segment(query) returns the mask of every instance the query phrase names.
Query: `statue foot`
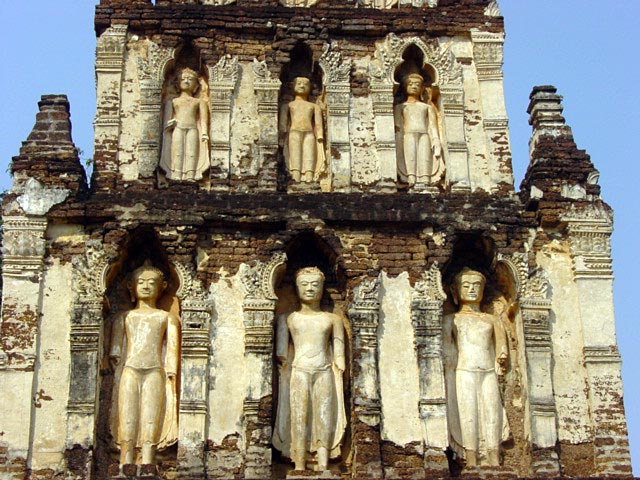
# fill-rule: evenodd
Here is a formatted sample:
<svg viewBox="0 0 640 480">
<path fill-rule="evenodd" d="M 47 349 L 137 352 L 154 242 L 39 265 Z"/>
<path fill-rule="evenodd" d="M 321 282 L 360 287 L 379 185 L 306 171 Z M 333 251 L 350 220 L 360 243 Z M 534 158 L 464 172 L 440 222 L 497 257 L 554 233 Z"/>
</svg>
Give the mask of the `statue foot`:
<svg viewBox="0 0 640 480">
<path fill-rule="evenodd" d="M 318 447 L 317 458 L 317 464 L 318 462 L 317 469 L 319 471 L 327 471 L 328 469 L 328 462 L 329 454 L 328 449 L 324 447 L 320 447 L 319 449 Z"/>
<path fill-rule="evenodd" d="M 497 449 L 492 449 L 487 451 L 486 460 L 486 465 L 491 466 L 499 466 L 500 464 L 500 459 L 499 450 Z"/>
<path fill-rule="evenodd" d="M 306 183 L 311 183 L 313 180 L 313 172 L 305 172 L 303 180 Z"/>
<path fill-rule="evenodd" d="M 469 467 L 475 467 L 478 465 L 477 458 L 477 452 L 473 450 L 465 450 L 465 454 L 466 466 Z"/>
</svg>

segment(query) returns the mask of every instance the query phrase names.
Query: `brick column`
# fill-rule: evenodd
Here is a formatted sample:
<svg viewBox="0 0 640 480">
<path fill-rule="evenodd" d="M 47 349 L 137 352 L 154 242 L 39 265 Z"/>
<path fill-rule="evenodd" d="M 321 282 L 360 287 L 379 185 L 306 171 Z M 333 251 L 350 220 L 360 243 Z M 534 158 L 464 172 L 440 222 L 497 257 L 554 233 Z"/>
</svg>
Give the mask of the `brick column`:
<svg viewBox="0 0 640 480">
<path fill-rule="evenodd" d="M 349 191 L 351 183 L 351 154 L 349 130 L 349 121 L 350 85 L 349 81 L 351 68 L 351 61 L 345 61 L 336 49 L 335 44 L 325 44 L 324 52 L 319 61 L 324 73 L 324 83 L 326 94 L 326 100 L 328 108 L 327 127 L 329 153 L 328 157 L 330 164 L 332 183 L 332 191 Z"/>
<path fill-rule="evenodd" d="M 423 437 L 425 448 L 425 470 L 430 475 L 448 476 L 449 469 L 445 451 L 449 443 L 448 438 L 446 395 L 443 361 L 443 346 L 442 337 L 443 303 L 446 299 L 446 295 L 442 288 L 440 271 L 436 262 L 428 271 L 424 272 L 421 279 L 416 283 L 411 306 L 412 321 L 414 329 L 420 377 L 420 393 L 419 410 L 423 428 Z"/>
<path fill-rule="evenodd" d="M 280 80 L 273 78 L 266 63 L 254 60 L 253 66 L 254 80 L 254 88 L 257 99 L 260 134 L 258 142 L 259 168 L 261 173 L 259 183 L 259 189 L 265 191 L 275 191 L 278 166 L 278 98 L 281 84 Z"/>
<path fill-rule="evenodd" d="M 247 395 L 244 401 L 244 417 L 245 459 L 244 478 L 250 479 L 259 478 L 271 478 L 272 450 L 271 444 L 273 417 L 273 387 L 272 383 L 273 369 L 273 345 L 276 303 L 275 282 L 286 265 L 286 254 L 277 254 L 267 263 L 258 262 L 242 280 L 248 292 L 243 304 L 245 332 L 245 354 L 247 378 Z"/>
<path fill-rule="evenodd" d="M 578 291 L 584 343 L 584 359 L 588 377 L 590 409 L 594 432 L 595 468 L 594 475 L 610 477 L 619 476 L 631 476 L 631 467 L 621 379 L 621 360 L 617 345 L 614 322 L 610 236 L 613 230 L 611 213 L 602 206 L 591 205 L 581 210 L 572 210 L 562 218 L 568 223 L 567 230 L 573 260 L 574 278 Z"/>
<path fill-rule="evenodd" d="M 96 92 L 97 98 L 96 115 L 94 123 L 94 177 L 93 188 L 100 190 L 109 190 L 115 186 L 115 177 L 118 170 L 118 149 L 120 130 L 120 111 L 122 94 L 121 90 L 124 70 L 124 60 L 127 32 L 127 25 L 114 25 L 103 33 L 97 41 L 95 70 L 96 74 Z"/>
<path fill-rule="evenodd" d="M 493 191 L 501 184 L 513 185 L 513 178 L 511 166 L 511 157 L 506 107 L 504 101 L 503 76 L 502 68 L 503 58 L 504 33 L 493 33 L 474 31 L 471 32 L 474 49 L 474 58 L 479 82 L 486 150 L 488 156 L 489 186 Z"/>
<path fill-rule="evenodd" d="M 45 239 L 44 235 L 47 225 L 47 218 L 32 216 L 27 217 L 4 215 L 3 221 L 2 308 L 2 319 L 0 325 L 0 378 L 3 386 L 0 390 L 0 404 L 11 407 L 11 415 L 3 416 L 1 443 L 8 448 L 5 462 L 0 463 L 0 472 L 24 472 L 32 453 L 34 378 L 34 373 L 38 351 L 38 342 L 41 307 L 43 260 L 45 249 Z"/>
<path fill-rule="evenodd" d="M 381 435 L 380 431 L 381 411 L 380 386 L 378 376 L 378 342 L 377 329 L 379 324 L 380 306 L 379 295 L 380 277 L 373 279 L 365 279 L 354 291 L 354 297 L 349 309 L 349 318 L 352 330 L 351 401 L 351 426 L 353 450 L 353 467 L 352 474 L 354 478 L 383 478 L 381 458 Z"/>
<path fill-rule="evenodd" d="M 208 411 L 210 335 L 210 329 L 212 314 L 212 304 L 208 300 L 200 283 L 195 277 L 194 269 L 178 263 L 173 263 L 180 280 L 180 285 L 177 295 L 181 302 L 181 332 L 180 391 L 178 429 L 178 470 L 181 478 L 201 479 L 205 474 L 205 454 L 207 415 Z"/>
<path fill-rule="evenodd" d="M 239 68 L 237 57 L 223 56 L 215 66 L 209 68 L 210 107 L 211 111 L 210 132 L 211 152 L 210 150 L 211 166 L 210 177 L 212 181 L 212 188 L 224 190 L 228 188 L 228 183 L 230 172 L 230 155 L 231 151 L 230 140 L 231 102 L 238 78 Z"/>
</svg>

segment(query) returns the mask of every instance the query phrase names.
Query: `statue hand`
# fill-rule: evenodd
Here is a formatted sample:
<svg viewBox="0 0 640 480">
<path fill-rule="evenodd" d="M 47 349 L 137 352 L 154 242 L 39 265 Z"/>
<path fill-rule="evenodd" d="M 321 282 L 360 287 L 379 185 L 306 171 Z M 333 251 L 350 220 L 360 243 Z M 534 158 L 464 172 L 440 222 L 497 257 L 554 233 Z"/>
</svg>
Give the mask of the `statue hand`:
<svg viewBox="0 0 640 480">
<path fill-rule="evenodd" d="M 344 357 L 337 357 L 334 362 L 337 368 L 340 372 L 344 372 L 345 368 L 345 361 Z"/>
<path fill-rule="evenodd" d="M 208 134 L 204 133 L 202 135 L 201 141 L 203 142 L 207 142 L 209 141 L 209 137 Z"/>
<path fill-rule="evenodd" d="M 169 129 L 173 129 L 177 124 L 177 119 L 173 118 L 167 122 L 166 128 Z"/>
<path fill-rule="evenodd" d="M 109 359 L 109 363 L 110 369 L 112 373 L 116 370 L 119 363 L 119 357 L 114 356 L 110 356 Z"/>
<path fill-rule="evenodd" d="M 439 144 L 435 144 L 434 147 L 433 152 L 434 156 L 441 156 L 442 150 L 440 145 Z"/>
<path fill-rule="evenodd" d="M 171 380 L 174 380 L 176 377 L 176 372 L 166 372 L 167 378 Z"/>
</svg>

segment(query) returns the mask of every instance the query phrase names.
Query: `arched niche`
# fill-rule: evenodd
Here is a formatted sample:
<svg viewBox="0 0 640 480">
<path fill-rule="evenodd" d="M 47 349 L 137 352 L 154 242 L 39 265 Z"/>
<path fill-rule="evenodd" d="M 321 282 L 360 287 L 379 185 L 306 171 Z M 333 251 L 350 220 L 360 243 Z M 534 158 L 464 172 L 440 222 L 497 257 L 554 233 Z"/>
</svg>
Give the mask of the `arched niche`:
<svg viewBox="0 0 640 480">
<path fill-rule="evenodd" d="M 207 181 L 206 173 L 210 167 L 210 146 L 209 142 L 211 113 L 210 109 L 209 70 L 203 62 L 199 49 L 190 42 L 186 42 L 176 49 L 174 56 L 166 61 L 160 69 L 162 73 L 160 152 L 158 175 L 158 182 L 161 187 L 168 181 Z M 192 79 L 192 86 L 181 92 L 181 78 L 186 75 Z M 193 116 L 188 123 L 197 127 L 186 129 L 180 127 L 185 115 Z M 175 99 L 192 97 L 191 102 L 196 104 L 197 108 L 192 108 L 189 103 Z M 195 150 L 195 160 L 189 160 L 189 152 Z"/>
<path fill-rule="evenodd" d="M 311 103 L 317 105 L 315 111 L 309 112 L 304 108 L 302 116 L 309 115 L 309 123 L 313 125 L 313 132 L 316 139 L 310 143 L 305 143 L 302 139 L 302 156 L 317 148 L 318 130 L 323 131 L 322 136 L 326 136 L 326 126 L 323 118 L 318 119 L 316 113 L 325 108 L 319 101 L 323 94 L 323 73 L 318 61 L 309 45 L 299 41 L 293 47 L 289 53 L 289 61 L 282 66 L 280 73 L 280 79 L 281 83 L 278 101 L 278 116 L 279 148 L 280 152 L 279 157 L 283 160 L 280 164 L 279 175 L 279 184 L 282 188 L 290 182 L 297 184 L 301 182 L 316 185 L 318 179 L 315 174 L 310 178 L 305 178 L 303 164 L 292 167 L 291 154 L 289 150 L 289 135 L 293 118 L 290 114 L 289 104 L 296 98 L 295 89 L 295 83 L 297 78 L 306 78 L 309 82 L 309 94 L 306 100 Z M 320 160 L 321 155 L 326 157 L 326 153 L 322 154 L 317 150 L 314 154 L 316 166 Z M 299 173 L 297 177 L 292 171 L 296 169 Z M 301 172 L 303 178 L 298 178 Z M 317 170 L 314 165 L 313 170 Z"/>
<path fill-rule="evenodd" d="M 180 282 L 178 273 L 167 257 L 156 232 L 151 228 L 142 227 L 133 231 L 121 245 L 118 258 L 110 265 L 105 274 L 105 291 L 106 305 L 103 317 L 103 346 L 100 359 L 101 375 L 99 387 L 99 413 L 97 423 L 96 456 L 95 469 L 98 478 L 107 478 L 110 465 L 118 465 L 118 452 L 111 430 L 118 416 L 114 408 L 121 363 L 114 373 L 108 362 L 112 346 L 114 321 L 118 313 L 129 310 L 135 306 L 135 302 L 128 287 L 128 283 L 134 270 L 148 262 L 163 272 L 167 285 L 158 300 L 157 307 L 180 317 L 180 303 L 178 297 Z M 159 450 L 156 455 L 156 460 L 161 470 L 176 465 L 178 446 L 174 443 L 166 448 Z M 179 389 L 179 381 L 176 381 L 176 388 Z M 181 397 L 178 390 L 176 399 Z"/>
<path fill-rule="evenodd" d="M 298 270 L 307 267 L 317 267 L 323 272 L 325 279 L 321 310 L 336 314 L 342 319 L 345 332 L 345 357 L 346 367 L 343 377 L 342 391 L 346 415 L 346 419 L 350 419 L 350 368 L 351 354 L 349 346 L 351 344 L 350 331 L 346 309 L 346 277 L 338 255 L 331 242 L 310 231 L 301 233 L 289 240 L 285 248 L 287 259 L 287 267 L 276 290 L 278 301 L 276 312 L 277 321 L 284 321 L 289 314 L 300 308 L 295 285 L 295 275 Z M 330 469 L 335 472 L 343 470 L 350 455 L 351 441 L 351 434 L 348 420 L 341 444 L 340 455 L 330 461 Z M 277 477 L 284 476 L 294 468 L 291 461 L 274 448 L 273 453 L 273 471 Z M 277 421 L 280 381 L 278 369 L 274 368 L 273 384 L 274 414 L 274 421 Z M 313 464 L 312 458 L 308 455 L 307 464 Z"/>
<path fill-rule="evenodd" d="M 521 379 L 523 362 L 518 324 L 519 312 L 518 298 L 522 283 L 521 266 L 498 254 L 497 246 L 490 235 L 478 232 L 459 234 L 455 239 L 451 258 L 444 270 L 444 282 L 448 297 L 444 306 L 443 339 L 448 406 L 448 414 L 451 454 L 449 458 L 451 471 L 460 471 L 466 463 L 460 444 L 454 440 L 455 431 L 453 415 L 457 412 L 457 404 L 450 403 L 455 387 L 450 375 L 455 374 L 455 369 L 448 358 L 452 358 L 450 330 L 451 320 L 460 308 L 456 299 L 455 280 L 464 267 L 481 272 L 486 279 L 480 311 L 484 314 L 489 314 L 498 325 L 505 342 L 503 350 L 507 355 L 503 374 L 498 376 L 498 380 L 502 412 L 496 414 L 502 418 L 503 428 L 500 436 L 499 451 L 500 466 L 514 465 L 520 457 L 529 454 L 521 448 L 527 443 L 523 436 L 524 416 Z M 478 459 L 479 465 L 486 465 L 489 452 L 483 451 L 481 443 Z"/>
</svg>

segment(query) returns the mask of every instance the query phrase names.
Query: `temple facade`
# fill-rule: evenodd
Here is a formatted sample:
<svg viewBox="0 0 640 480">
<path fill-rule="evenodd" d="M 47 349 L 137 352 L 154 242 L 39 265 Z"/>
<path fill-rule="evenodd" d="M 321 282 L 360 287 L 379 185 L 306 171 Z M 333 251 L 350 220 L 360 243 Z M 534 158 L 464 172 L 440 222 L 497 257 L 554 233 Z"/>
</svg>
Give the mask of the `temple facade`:
<svg viewBox="0 0 640 480">
<path fill-rule="evenodd" d="M 2 202 L 2 299 L 0 327 L 0 479 L 340 479 L 619 477 L 632 476 L 613 310 L 611 247 L 613 213 L 601 196 L 597 168 L 577 145 L 562 115 L 562 98 L 552 86 L 534 86 L 530 98 L 530 165 L 517 191 L 514 182 L 502 76 L 504 21 L 495 0 L 100 0 L 95 13 L 97 102 L 92 176 L 89 182 L 71 137 L 70 106 L 65 96 L 43 95 L 33 130 L 12 162 L 13 186 Z"/>
</svg>

